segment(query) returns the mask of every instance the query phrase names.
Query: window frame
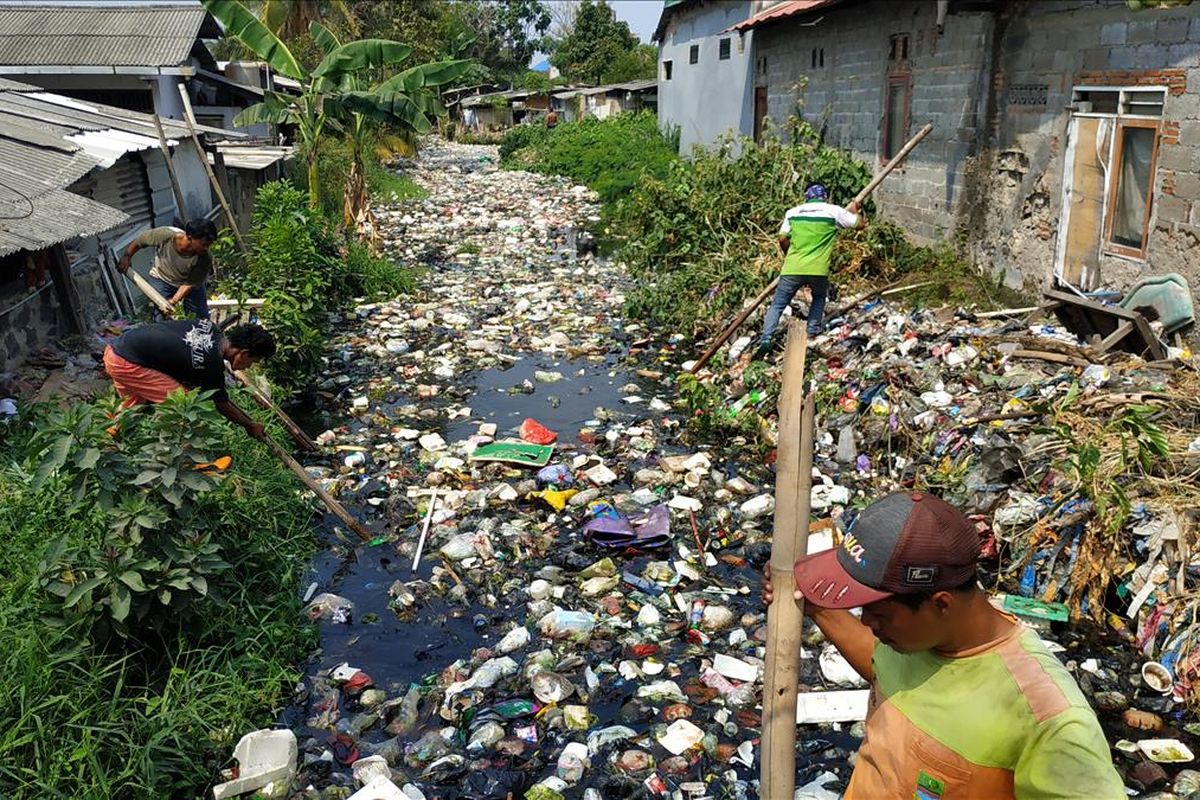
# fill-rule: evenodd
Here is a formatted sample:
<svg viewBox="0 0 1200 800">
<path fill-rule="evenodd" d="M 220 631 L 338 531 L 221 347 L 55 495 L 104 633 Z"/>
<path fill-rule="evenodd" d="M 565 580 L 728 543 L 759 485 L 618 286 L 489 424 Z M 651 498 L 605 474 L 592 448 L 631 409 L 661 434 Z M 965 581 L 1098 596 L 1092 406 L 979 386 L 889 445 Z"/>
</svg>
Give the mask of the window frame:
<svg viewBox="0 0 1200 800">
<path fill-rule="evenodd" d="M 891 134 L 891 105 L 892 89 L 896 86 L 903 87 L 903 108 L 901 137 L 905 135 L 911 127 L 912 81 L 911 73 L 902 72 L 888 75 L 885 82 L 883 101 L 883 117 L 878 151 L 880 163 L 886 164 L 896 154 L 887 152 L 887 147 Z"/>
<path fill-rule="evenodd" d="M 730 60 L 732 53 L 732 46 L 731 37 L 725 37 L 718 40 L 718 60 Z"/>
<path fill-rule="evenodd" d="M 1157 175 L 1157 164 L 1161 139 L 1161 118 L 1148 118 L 1141 116 L 1122 115 L 1118 113 L 1111 141 L 1109 164 L 1110 185 L 1106 189 L 1106 203 L 1102 242 L 1102 253 L 1143 261 L 1148 257 L 1150 225 L 1154 208 L 1154 191 Z M 1136 248 L 1113 241 L 1113 230 L 1119 190 L 1121 183 L 1121 172 L 1125 131 L 1131 128 L 1154 130 L 1154 136 L 1149 168 L 1149 179 L 1141 235 L 1142 247 Z"/>
<path fill-rule="evenodd" d="M 692 44 L 689 48 L 689 65 L 695 65 L 699 63 L 700 45 L 698 44 Z"/>
<path fill-rule="evenodd" d="M 662 61 L 663 69 L 663 78 L 666 82 L 672 80 L 673 63 L 673 59 L 666 59 Z"/>
</svg>

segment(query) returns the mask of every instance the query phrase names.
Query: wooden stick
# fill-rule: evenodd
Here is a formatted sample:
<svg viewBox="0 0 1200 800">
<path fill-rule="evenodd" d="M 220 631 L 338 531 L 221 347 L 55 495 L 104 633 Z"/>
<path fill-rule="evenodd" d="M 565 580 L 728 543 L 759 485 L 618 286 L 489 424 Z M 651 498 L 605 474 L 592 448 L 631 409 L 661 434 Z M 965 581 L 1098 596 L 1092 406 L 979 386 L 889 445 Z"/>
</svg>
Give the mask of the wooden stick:
<svg viewBox="0 0 1200 800">
<path fill-rule="evenodd" d="M 737 330 L 741 325 L 762 303 L 775 289 L 779 282 L 778 275 L 759 295 L 755 297 L 751 303 L 741 311 L 738 315 L 696 362 L 688 372 L 695 374 L 704 367 L 716 352 Z"/>
<path fill-rule="evenodd" d="M 228 370 L 248 391 L 256 403 L 265 410 L 269 411 L 279 420 L 294 442 L 303 450 L 310 452 L 319 452 L 320 448 L 293 420 L 268 397 L 241 371 Z"/>
<path fill-rule="evenodd" d="M 183 102 L 184 114 L 184 120 L 188 128 L 199 159 L 207 174 L 214 191 L 231 227 L 240 250 L 245 251 L 246 245 L 238 226 L 232 210 L 208 160 L 208 156 L 201 143 L 196 128 L 190 98 L 187 92 L 186 84 L 180 82 L 178 89 Z"/>
<path fill-rule="evenodd" d="M 412 572 L 417 572 L 427 535 L 429 531 L 432 518 L 437 499 L 437 490 L 435 487 L 430 499 L 422 530 L 412 564 Z"/>
<path fill-rule="evenodd" d="M 227 371 L 246 387 L 254 400 L 260 407 L 273 413 L 285 428 L 293 440 L 301 449 L 311 452 L 319 452 L 319 447 L 288 415 L 268 398 L 243 374 L 227 367 Z M 132 268 L 128 272 L 134 283 L 165 316 L 170 316 L 173 310 L 169 303 L 154 287 Z"/>
<path fill-rule="evenodd" d="M 793 599 L 795 585 L 793 566 L 797 558 L 806 552 L 809 523 L 813 441 L 814 396 L 804 397 L 804 375 L 807 338 L 804 324 L 794 319 L 788 328 L 784 360 L 783 384 L 779 402 L 779 437 L 774 522 L 770 568 L 775 600 L 768 609 L 762 728 L 763 733 L 760 790 L 764 798 L 792 798 L 795 787 L 795 752 L 797 693 L 799 680 L 803 609 L 802 604 Z"/>
<path fill-rule="evenodd" d="M 1014 351 L 1010 355 L 1011 358 L 1027 358 L 1041 360 L 1053 363 L 1066 364 L 1083 367 L 1088 366 L 1089 362 L 1087 360 L 1063 354 L 1050 352 L 1019 349 Z"/>
<path fill-rule="evenodd" d="M 160 150 L 165 161 L 180 220 L 186 224 L 188 220 L 186 206 L 181 187 L 179 183 L 168 144 L 159 115 L 155 113 L 153 117 L 157 133 Z"/>
<path fill-rule="evenodd" d="M 372 537 L 362 526 L 360 522 L 350 515 L 343 506 L 318 484 L 296 460 L 276 442 L 268 436 L 264 436 L 263 440 L 271 450 L 309 489 L 313 491 L 329 510 L 333 513 L 363 541 L 369 541 Z"/>
<path fill-rule="evenodd" d="M 779 281 L 778 275 L 731 323 L 720 335 L 688 372 L 695 374 L 705 365 L 720 346 L 731 337 L 744 322 L 765 300 L 773 292 Z M 856 195 L 851 204 L 860 207 L 865 200 L 882 182 L 933 129 L 932 122 L 920 129 L 862 190 Z"/>
</svg>

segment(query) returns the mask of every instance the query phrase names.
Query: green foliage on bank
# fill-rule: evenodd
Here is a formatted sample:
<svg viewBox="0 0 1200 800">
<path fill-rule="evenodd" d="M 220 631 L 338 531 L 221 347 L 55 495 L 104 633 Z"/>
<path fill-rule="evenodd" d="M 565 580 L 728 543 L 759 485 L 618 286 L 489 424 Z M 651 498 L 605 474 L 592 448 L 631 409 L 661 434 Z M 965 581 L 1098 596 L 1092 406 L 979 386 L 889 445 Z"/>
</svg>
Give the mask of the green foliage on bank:
<svg viewBox="0 0 1200 800">
<path fill-rule="evenodd" d="M 0 666 L 7 685 L 0 702 L 0 791 L 9 800 L 199 797 L 242 733 L 271 724 L 299 675 L 296 668 L 313 646 L 311 629 L 301 625 L 300 584 L 314 546 L 309 506 L 299 498 L 294 479 L 263 446 L 221 420 L 211 403 L 193 393 L 120 415 L 117 437 L 108 435 L 115 398 L 58 409 L 30 407 L 8 428 L 0 476 Z M 228 470 L 204 467 L 225 454 L 233 457 Z"/>
<path fill-rule="evenodd" d="M 317 161 L 321 213 L 329 220 L 338 220 L 342 218 L 345 198 L 344 189 L 353 158 L 352 145 L 346 137 L 328 137 L 322 142 Z M 410 179 L 384 166 L 380 158 L 367 158 L 364 162 L 366 183 L 373 203 L 381 205 L 411 199 L 419 199 L 427 196 L 427 192 Z M 367 149 L 379 156 L 386 157 L 392 155 L 385 145 L 390 143 L 390 138 L 372 132 Z"/>
<path fill-rule="evenodd" d="M 342 311 L 357 297 L 395 296 L 416 286 L 410 271 L 372 253 L 364 243 L 339 237 L 327 217 L 308 206 L 305 192 L 282 180 L 264 185 L 257 193 L 253 225 L 247 236 L 249 245 L 245 254 L 236 250 L 228 239 L 218 243 L 218 258 L 224 269 L 221 288 L 236 296 L 264 298 L 265 302 L 260 312 L 261 323 L 276 337 L 277 354 L 264 365 L 271 382 L 288 393 L 308 389 L 320 371 L 329 329 L 329 313 Z"/>
<path fill-rule="evenodd" d="M 506 167 L 567 176 L 594 189 L 607 204 L 626 196 L 642 179 L 664 179 L 671 173 L 672 165 L 679 161 L 677 141 L 661 133 L 656 116 L 650 112 L 620 114 L 603 120 L 590 117 L 548 128 L 543 124 L 535 123 L 517 126 L 506 134 L 500 146 L 501 163 Z"/>
<path fill-rule="evenodd" d="M 626 263 L 637 284 L 629 296 L 627 313 L 688 333 L 733 315 L 748 296 L 755 295 L 778 274 L 782 259 L 777 233 L 785 210 L 803 201 L 804 189 L 813 182 L 826 186 L 831 202 L 847 205 L 872 177 L 871 167 L 844 151 L 825 145 L 808 124 L 793 121 L 780 137 L 768 137 L 760 146 L 747 139 L 727 139 L 711 150 L 697 149 L 689 159 L 673 161 L 665 175 L 647 174 L 609 214 L 612 232 L 622 244 L 617 256 Z M 840 232 L 833 256 L 833 281 L 841 286 L 857 281 L 876 284 L 928 274 L 938 284 L 926 290 L 928 299 L 949 302 L 974 300 L 988 306 L 1002 295 L 994 281 L 980 276 L 947 242 L 930 247 L 914 245 L 897 224 L 875 218 L 873 204 L 868 200 L 866 211 L 870 223 L 864 230 Z"/>
</svg>

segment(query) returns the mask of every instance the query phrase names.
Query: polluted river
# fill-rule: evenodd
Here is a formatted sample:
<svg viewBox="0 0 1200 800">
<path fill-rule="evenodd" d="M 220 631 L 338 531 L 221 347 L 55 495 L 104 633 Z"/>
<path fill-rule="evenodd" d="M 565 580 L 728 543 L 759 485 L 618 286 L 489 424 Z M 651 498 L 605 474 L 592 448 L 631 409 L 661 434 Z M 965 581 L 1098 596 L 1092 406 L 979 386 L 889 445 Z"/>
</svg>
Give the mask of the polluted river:
<svg viewBox="0 0 1200 800">
<path fill-rule="evenodd" d="M 384 249 L 399 262 L 423 266 L 419 291 L 393 301 L 365 304 L 339 321 L 315 410 L 304 423 L 328 454 L 308 467 L 366 526 L 374 538 L 364 543 L 329 518 L 304 600 L 321 638 L 281 724 L 295 732 L 299 748 L 297 788 L 307 798 L 532 798 L 758 798 L 765 621 L 759 576 L 770 551 L 774 480 L 771 454 L 736 436 L 705 439 L 690 433 L 676 378 L 695 346 L 669 331 L 650 330 L 622 316 L 627 280 L 617 264 L 595 253 L 601 212 L 593 193 L 564 179 L 498 169 L 495 148 L 432 142 L 406 170 L 429 197 L 376 209 Z M 1086 627 L 1029 618 L 1056 648 L 1100 713 L 1126 785 L 1143 792 L 1171 789 L 1181 798 L 1200 790 L 1200 774 L 1150 760 L 1125 746 L 1152 735 L 1195 747 L 1184 706 L 1144 683 L 1133 643 Z M 836 799 L 846 787 L 862 732 L 866 685 L 814 629 L 806 629 L 797 742 L 797 797 Z M 856 452 L 841 478 L 826 468 L 814 494 L 813 547 L 833 545 L 829 520 L 905 471 L 903 461 L 864 469 Z M 816 461 L 832 464 L 844 444 L 830 424 Z M 774 399 L 750 393 L 727 414 L 756 405 L 765 416 Z"/>
</svg>

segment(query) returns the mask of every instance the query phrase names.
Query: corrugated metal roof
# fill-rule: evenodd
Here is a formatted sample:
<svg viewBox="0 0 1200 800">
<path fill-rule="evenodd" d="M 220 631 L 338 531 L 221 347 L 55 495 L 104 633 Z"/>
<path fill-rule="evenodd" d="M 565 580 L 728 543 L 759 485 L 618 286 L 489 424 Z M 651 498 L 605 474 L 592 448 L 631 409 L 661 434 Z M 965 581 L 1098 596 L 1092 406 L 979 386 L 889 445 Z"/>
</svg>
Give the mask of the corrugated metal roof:
<svg viewBox="0 0 1200 800">
<path fill-rule="evenodd" d="M 221 154 L 227 167 L 240 169 L 261 170 L 283 159 L 291 158 L 295 152 L 295 147 L 284 145 L 259 145 L 219 144 L 215 147 Z"/>
<path fill-rule="evenodd" d="M 95 103 L 80 101 L 8 81 L 0 86 L 0 255 L 23 249 L 37 249 L 81 236 L 91 235 L 117 226 L 128 218 L 122 211 L 64 190 L 95 169 L 105 169 L 127 152 L 159 147 L 153 116 Z M 169 143 L 178 144 L 190 136 L 184 123 L 167 119 L 162 121 Z M 202 131 L 243 139 L 242 134 L 201 126 Z"/>
<path fill-rule="evenodd" d="M 743 32 L 763 25 L 837 4 L 842 0 L 788 0 L 765 9 L 743 21 L 726 30 Z"/>
<path fill-rule="evenodd" d="M 200 36 L 217 36 L 221 33 L 215 22 L 198 2 L 183 2 L 167 5 L 122 5 L 110 3 L 89 5 L 0 5 L 0 66 L 134 66 L 167 67 L 187 64 L 193 45 Z"/>
</svg>

